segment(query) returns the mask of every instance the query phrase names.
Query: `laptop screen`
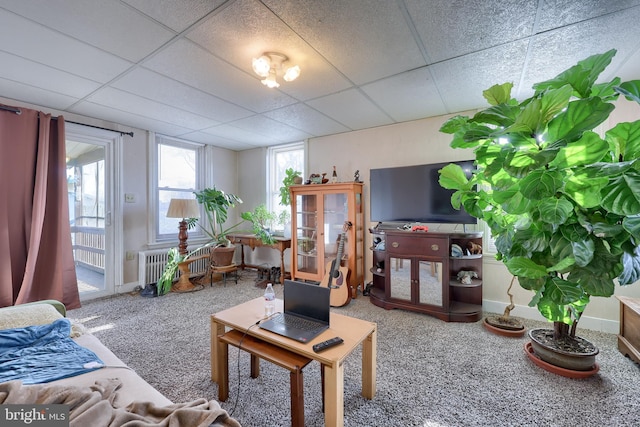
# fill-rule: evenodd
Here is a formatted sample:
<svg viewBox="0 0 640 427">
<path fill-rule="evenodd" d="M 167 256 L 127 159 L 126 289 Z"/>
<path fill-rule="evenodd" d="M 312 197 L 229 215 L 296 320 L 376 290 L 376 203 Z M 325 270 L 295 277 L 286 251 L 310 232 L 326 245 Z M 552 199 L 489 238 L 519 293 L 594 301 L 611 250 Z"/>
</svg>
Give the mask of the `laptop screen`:
<svg viewBox="0 0 640 427">
<path fill-rule="evenodd" d="M 285 280 L 284 287 L 284 312 L 295 314 L 320 321 L 328 324 L 330 315 L 330 288 L 291 280 Z"/>
</svg>

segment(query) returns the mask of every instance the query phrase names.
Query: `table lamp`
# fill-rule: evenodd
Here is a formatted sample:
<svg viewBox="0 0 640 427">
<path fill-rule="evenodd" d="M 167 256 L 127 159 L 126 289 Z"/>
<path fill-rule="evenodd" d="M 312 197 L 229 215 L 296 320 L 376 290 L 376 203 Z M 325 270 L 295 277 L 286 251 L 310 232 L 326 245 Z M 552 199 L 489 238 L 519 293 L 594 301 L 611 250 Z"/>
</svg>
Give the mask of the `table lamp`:
<svg viewBox="0 0 640 427">
<path fill-rule="evenodd" d="M 179 232 L 178 236 L 179 240 L 179 252 L 182 256 L 187 254 L 187 243 L 188 235 L 186 218 L 198 218 L 200 215 L 198 202 L 194 199 L 186 199 L 172 198 L 166 216 L 169 218 L 179 218 L 183 219 L 179 223 Z"/>
<path fill-rule="evenodd" d="M 171 200 L 166 216 L 169 218 L 181 218 L 179 225 L 179 251 L 180 255 L 187 255 L 187 241 L 188 237 L 187 228 L 187 218 L 197 218 L 200 216 L 198 202 L 194 199 L 183 199 L 175 198 Z M 175 292 L 189 292 L 200 289 L 190 282 L 190 274 L 189 259 L 179 263 L 178 267 L 180 272 L 179 281 L 171 288 Z"/>
</svg>

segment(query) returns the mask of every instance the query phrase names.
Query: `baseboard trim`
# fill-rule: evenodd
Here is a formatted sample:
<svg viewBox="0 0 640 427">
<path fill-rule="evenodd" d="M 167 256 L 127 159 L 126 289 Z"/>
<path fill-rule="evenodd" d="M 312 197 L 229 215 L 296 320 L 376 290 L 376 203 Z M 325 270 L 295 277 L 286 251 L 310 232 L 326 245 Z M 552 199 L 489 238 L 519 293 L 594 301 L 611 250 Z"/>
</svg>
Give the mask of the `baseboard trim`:
<svg viewBox="0 0 640 427">
<path fill-rule="evenodd" d="M 578 328 L 582 328 L 601 332 L 618 334 L 619 330 L 619 321 L 592 317 L 587 316 L 583 316 L 580 320 Z M 526 306 L 516 305 L 514 309 L 511 311 L 511 315 L 527 319 L 541 321 L 547 321 L 540 314 L 536 308 Z M 507 305 L 505 302 L 483 300 L 483 308 L 485 312 L 501 314 Z"/>
</svg>

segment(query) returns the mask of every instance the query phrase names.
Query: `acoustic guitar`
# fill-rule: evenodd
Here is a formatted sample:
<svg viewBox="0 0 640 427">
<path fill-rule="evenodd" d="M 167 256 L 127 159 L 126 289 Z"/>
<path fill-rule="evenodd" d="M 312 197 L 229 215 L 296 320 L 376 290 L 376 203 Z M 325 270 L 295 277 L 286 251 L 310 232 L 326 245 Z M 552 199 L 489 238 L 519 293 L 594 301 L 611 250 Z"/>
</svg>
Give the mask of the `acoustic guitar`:
<svg viewBox="0 0 640 427">
<path fill-rule="evenodd" d="M 348 267 L 341 266 L 342 255 L 343 257 L 345 235 L 352 225 L 350 221 L 344 222 L 343 231 L 339 237 L 339 241 L 336 258 L 327 264 L 325 275 L 320 285 L 331 289 L 330 294 L 330 305 L 333 307 L 341 307 L 347 305 L 351 299 L 351 290 L 348 281 Z"/>
</svg>

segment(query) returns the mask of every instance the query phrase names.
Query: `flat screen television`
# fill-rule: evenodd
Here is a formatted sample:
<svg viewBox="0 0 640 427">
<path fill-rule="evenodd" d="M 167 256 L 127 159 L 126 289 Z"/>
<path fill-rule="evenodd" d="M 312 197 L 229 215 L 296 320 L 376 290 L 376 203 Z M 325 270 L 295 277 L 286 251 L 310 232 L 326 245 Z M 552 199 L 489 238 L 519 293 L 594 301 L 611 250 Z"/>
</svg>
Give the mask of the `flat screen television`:
<svg viewBox="0 0 640 427">
<path fill-rule="evenodd" d="M 470 178 L 473 166 L 473 160 L 376 169 L 370 169 L 370 219 L 374 222 L 408 222 L 476 224 L 478 220 L 462 209 L 456 210 L 451 205 L 451 197 L 453 191 L 442 188 L 439 183 L 439 170 L 451 163 L 459 164 Z"/>
</svg>

